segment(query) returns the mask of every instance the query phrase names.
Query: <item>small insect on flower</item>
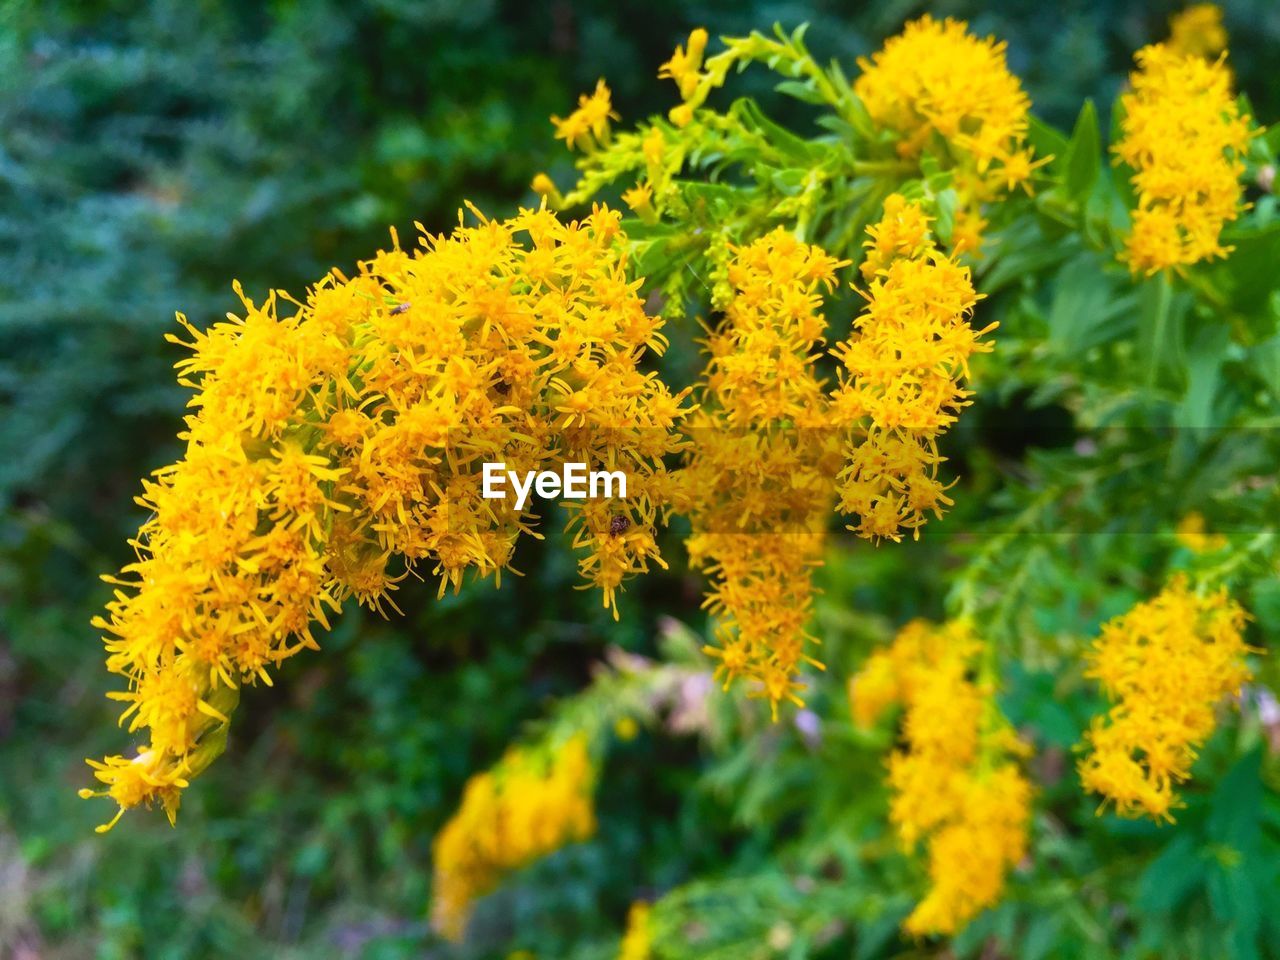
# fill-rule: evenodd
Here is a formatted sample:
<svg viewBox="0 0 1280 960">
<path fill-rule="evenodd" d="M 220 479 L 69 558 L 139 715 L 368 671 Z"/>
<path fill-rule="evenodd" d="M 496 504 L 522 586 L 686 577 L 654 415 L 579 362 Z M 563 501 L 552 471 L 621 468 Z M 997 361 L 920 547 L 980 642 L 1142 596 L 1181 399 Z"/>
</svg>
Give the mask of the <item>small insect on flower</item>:
<svg viewBox="0 0 1280 960">
<path fill-rule="evenodd" d="M 621 515 L 616 515 L 611 518 L 609 525 L 609 532 L 611 536 L 619 536 L 626 532 L 631 526 L 631 521 L 627 516 Z"/>
<path fill-rule="evenodd" d="M 398 304 L 389 312 L 393 315 L 399 315 L 408 311 L 411 307 L 411 303 L 407 301 Z"/>
</svg>

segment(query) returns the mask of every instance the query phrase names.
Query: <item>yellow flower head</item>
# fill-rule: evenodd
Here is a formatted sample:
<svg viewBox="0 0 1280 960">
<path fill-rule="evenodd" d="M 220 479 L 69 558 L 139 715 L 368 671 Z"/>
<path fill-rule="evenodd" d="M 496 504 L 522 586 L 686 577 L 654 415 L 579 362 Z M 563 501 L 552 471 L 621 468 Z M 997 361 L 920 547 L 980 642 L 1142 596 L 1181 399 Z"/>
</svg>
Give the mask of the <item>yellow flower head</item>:
<svg viewBox="0 0 1280 960">
<path fill-rule="evenodd" d="M 433 844 L 434 872 L 431 917 L 433 927 L 445 938 L 459 942 L 463 937 L 475 900 L 493 890 L 505 875 L 568 844 L 586 840 L 594 834 L 596 825 L 592 796 L 595 774 L 585 735 L 576 734 L 548 755 L 513 749 L 491 770 L 473 777 L 467 783 L 460 808 L 438 834 Z"/>
<path fill-rule="evenodd" d="M 962 386 L 971 355 L 992 349 L 982 338 L 994 325 L 976 330 L 967 319 L 978 299 L 968 270 L 938 250 L 928 232 L 928 220 L 919 204 L 893 194 L 886 200 L 883 220 L 869 229 L 864 273 L 871 278 L 866 309 L 854 322 L 854 334 L 833 351 L 846 373 L 831 402 L 838 422 L 867 424 L 861 435 L 851 442 L 839 489 L 841 511 L 860 518 L 852 529 L 866 538 L 899 540 L 903 530 L 918 531 L 929 512 L 939 515 L 951 502 L 937 476 L 936 438 L 955 421 L 969 394 Z"/>
<path fill-rule="evenodd" d="M 1174 784 L 1188 779 L 1197 749 L 1215 729 L 1215 708 L 1224 697 L 1237 693 L 1252 674 L 1244 658 L 1249 649 L 1242 638 L 1247 615 L 1223 590 L 1203 596 L 1191 591 L 1184 577 L 1178 576 L 1157 596 L 1104 625 L 1087 658 L 1086 676 L 1096 679 L 1113 706 L 1105 717 L 1096 719 L 1084 742 L 1090 750 L 1079 765 L 1084 788 L 1100 794 L 1122 816 L 1172 820 L 1171 809 L 1177 805 Z"/>
<path fill-rule="evenodd" d="M 897 150 L 903 157 L 915 157 L 929 149 L 930 138 L 937 135 L 964 158 L 964 165 L 994 184 L 1003 179 L 1021 182 L 1031 173 L 1021 158 L 1028 125 L 1029 100 L 1017 79 L 1007 68 L 1004 43 L 991 38 L 980 39 L 968 33 L 966 23 L 952 19 L 938 21 L 927 15 L 906 25 L 901 34 L 888 40 L 880 52 L 857 61 L 862 71 L 853 88 L 875 122 L 899 135 Z"/>
<path fill-rule="evenodd" d="M 191 353 L 178 364 L 182 382 L 194 391 L 182 459 L 146 480 L 139 502 L 150 514 L 135 543 L 137 559 L 112 579 L 116 593 L 95 625 L 104 632 L 108 669 L 122 678 L 123 721 L 150 745 L 145 766 L 114 756 L 94 770 L 122 809 L 160 798 L 172 814 L 178 791 L 220 751 L 238 685 L 263 681 L 286 659 L 317 644 L 312 633 L 350 597 L 382 611 L 398 583 L 416 570 L 437 575 L 441 594 L 470 574 L 498 579 L 534 516 L 481 496 L 481 466 L 490 460 L 529 470 L 553 463 L 628 464 L 628 496 L 568 502 L 569 532 L 583 577 L 611 608 L 624 581 L 660 559 L 654 529 L 670 486 L 663 458 L 683 449 L 676 430 L 681 399 L 641 369 L 642 356 L 664 348 L 660 319 L 649 315 L 629 273 L 619 214 L 599 207 L 581 222 L 565 223 L 544 209 L 430 238 L 412 256 L 396 246 L 361 265 L 357 277 L 329 276 L 288 316 L 279 316 L 276 296 L 259 305 L 244 298 L 244 314 L 200 332 L 185 322 Z"/>
<path fill-rule="evenodd" d="M 1177 525 L 1175 532 L 1178 542 L 1192 551 L 1198 553 L 1212 552 L 1223 549 L 1229 542 L 1227 537 L 1221 534 L 1209 534 L 1204 516 L 1196 511 L 1191 511 L 1182 518 Z"/>
<path fill-rule="evenodd" d="M 1192 5 L 1170 18 L 1170 31 L 1169 46 L 1179 53 L 1203 57 L 1207 59 L 1215 57 L 1228 47 L 1228 35 L 1224 26 L 1222 10 L 1214 3 L 1200 3 Z"/>
<path fill-rule="evenodd" d="M 691 98 L 698 87 L 703 58 L 708 40 L 708 32 L 701 27 L 692 31 L 688 39 L 687 46 L 677 46 L 671 58 L 659 67 L 658 77 L 662 79 L 671 79 L 677 84 L 683 101 Z"/>
<path fill-rule="evenodd" d="M 1218 238 L 1224 225 L 1237 217 L 1242 209 L 1240 176 L 1244 169 L 1242 157 L 1251 136 L 1248 115 L 1242 115 L 1231 91 L 1231 75 L 1222 61 L 1211 62 L 1159 44 L 1142 48 L 1135 57 L 1140 68 L 1130 76 L 1132 90 L 1122 96 L 1122 138 L 1115 148 L 1117 158 L 1133 169 L 1132 183 L 1139 198 L 1124 256 L 1132 271 L 1149 275 L 1168 268 L 1179 268 L 1228 253 Z"/>
<path fill-rule="evenodd" d="M 1008 871 L 1026 855 L 1032 788 L 1012 758 L 1020 751 L 1017 738 L 995 708 L 991 689 L 972 677 L 983 646 L 966 623 L 952 622 L 938 626 L 919 619 L 904 626 L 887 649 L 874 652 L 852 683 L 855 719 L 861 725 L 872 722 L 884 706 L 897 701 L 905 706 L 901 726 L 904 748 L 893 752 L 888 762 L 888 782 L 892 792 L 889 817 L 905 850 L 912 851 L 923 842 L 927 851 L 929 890 L 903 924 L 906 931 L 917 936 L 955 933 L 979 913 L 999 901 Z"/>
<path fill-rule="evenodd" d="M 616 120 L 620 117 L 612 110 L 611 93 L 604 80 L 600 79 L 593 93 L 580 95 L 577 109 L 564 119 L 552 115 L 551 120 L 555 128 L 555 138 L 564 140 L 567 146 L 572 149 L 589 150 L 610 141 L 610 120 Z"/>
<path fill-rule="evenodd" d="M 832 498 L 831 478 L 840 446 L 827 426 L 827 400 L 815 369 L 815 348 L 826 328 L 821 292 L 834 286 L 836 269 L 844 265 L 780 228 L 732 252 L 725 272 L 732 291 L 721 327 L 711 334 L 702 408 L 690 423 L 693 444 L 684 479 L 694 533 L 688 541 L 691 565 L 705 569 L 713 581 L 705 606 L 718 617 L 716 640 L 709 648 L 727 685 L 740 676 L 754 682 L 754 693 L 769 700 L 774 711 L 781 700 L 799 701 L 794 676 L 803 662 L 814 662 L 804 649 L 811 640 L 805 629 L 812 603 L 812 568 L 819 562 Z"/>
<path fill-rule="evenodd" d="M 650 926 L 651 904 L 637 900 L 629 909 L 626 929 L 620 945 L 618 960 L 650 960 L 651 955 L 652 937 Z"/>
</svg>

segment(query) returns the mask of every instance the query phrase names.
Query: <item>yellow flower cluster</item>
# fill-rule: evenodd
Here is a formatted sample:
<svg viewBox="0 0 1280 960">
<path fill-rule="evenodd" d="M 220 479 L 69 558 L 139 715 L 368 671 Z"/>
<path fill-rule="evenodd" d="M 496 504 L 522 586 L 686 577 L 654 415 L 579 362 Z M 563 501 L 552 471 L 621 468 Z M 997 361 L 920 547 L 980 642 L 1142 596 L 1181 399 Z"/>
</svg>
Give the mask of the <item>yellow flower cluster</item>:
<svg viewBox="0 0 1280 960">
<path fill-rule="evenodd" d="M 434 929 L 449 940 L 461 941 L 476 899 L 495 889 L 504 875 L 569 844 L 586 840 L 595 833 L 596 823 L 592 798 L 595 774 L 585 735 L 576 734 L 548 755 L 513 749 L 491 770 L 472 777 L 466 785 L 461 806 L 436 837 L 433 847 L 434 869 L 431 921 Z"/>
<path fill-rule="evenodd" d="M 1227 546 L 1230 542 L 1225 535 L 1218 533 L 1208 533 L 1205 517 L 1197 511 L 1190 511 L 1178 523 L 1175 530 L 1175 536 L 1179 543 L 1195 553 L 1215 552 Z"/>
<path fill-rule="evenodd" d="M 1221 9 L 1213 3 L 1201 3 L 1192 5 L 1170 18 L 1170 33 L 1169 46 L 1179 53 L 1207 58 L 1214 58 L 1227 48 L 1228 36 L 1223 23 L 1223 14 Z"/>
<path fill-rule="evenodd" d="M 971 355 L 993 349 L 980 339 L 997 325 L 977 330 L 967 320 L 980 296 L 974 291 L 969 270 L 939 252 L 930 237 L 927 219 L 920 205 L 895 194 L 886 199 L 883 219 L 868 230 L 867 257 L 861 269 L 870 280 L 866 308 L 854 322 L 854 334 L 833 352 L 844 368 L 841 384 L 831 400 L 835 423 L 865 424 L 851 441 L 839 486 L 840 511 L 860 518 L 854 529 L 862 537 L 899 540 L 904 529 L 917 534 L 930 511 L 937 515 L 951 502 L 938 475 L 937 438 L 955 421 L 970 392 L 961 387 Z"/>
<path fill-rule="evenodd" d="M 1251 137 L 1249 117 L 1241 112 L 1231 92 L 1231 74 L 1223 62 L 1179 52 L 1167 44 L 1146 46 L 1135 55 L 1139 69 L 1130 76 L 1131 91 L 1121 97 L 1123 136 L 1115 148 L 1118 158 L 1134 170 L 1132 181 L 1138 199 L 1124 257 L 1133 272 L 1149 275 L 1168 268 L 1177 269 L 1230 252 L 1219 241 L 1224 224 L 1235 219 L 1242 210 L 1240 176 L 1245 167 L 1241 158 Z"/>
<path fill-rule="evenodd" d="M 1244 658 L 1250 650 L 1242 638 L 1247 615 L 1223 588 L 1209 595 L 1194 594 L 1180 575 L 1155 597 L 1104 625 L 1087 658 L 1087 676 L 1096 679 L 1114 705 L 1105 716 L 1097 718 L 1084 739 L 1089 752 L 1078 765 L 1084 788 L 1101 795 L 1121 816 L 1173 820 L 1170 812 L 1177 804 L 1173 784 L 1187 780 L 1198 748 L 1215 728 L 1215 709 L 1225 696 L 1236 694 L 1252 674 Z"/>
<path fill-rule="evenodd" d="M 658 74 L 659 79 L 671 79 L 679 89 L 681 103 L 669 111 L 668 118 L 676 127 L 683 128 L 692 122 L 695 110 L 703 104 L 711 91 L 723 85 L 731 67 L 745 60 L 749 48 L 753 46 L 752 39 L 725 38 L 729 48 L 703 62 L 709 36 L 704 28 L 696 28 L 690 33 L 686 46 L 677 46 L 671 58 L 660 66 Z"/>
<path fill-rule="evenodd" d="M 551 118 L 557 140 L 562 138 L 570 149 L 590 150 L 607 144 L 611 138 L 610 120 L 618 120 L 619 116 L 612 109 L 611 92 L 603 79 L 599 79 L 593 93 L 580 95 L 578 108 L 564 119 L 555 116 Z"/>
<path fill-rule="evenodd" d="M 352 280 L 332 273 L 287 317 L 278 316 L 276 296 L 202 333 L 187 324 L 192 354 L 179 364 L 184 384 L 194 389 L 183 460 L 158 472 L 138 502 L 150 512 L 103 619 L 108 669 L 127 679 L 128 690 L 109 695 L 127 705 L 121 720 L 148 742 L 135 758 L 109 757 L 94 773 L 121 810 L 158 800 L 173 818 L 181 788 L 220 751 L 239 683 L 271 680 L 269 670 L 301 649 L 317 647 L 311 629 L 350 596 L 380 610 L 401 578 L 422 568 L 456 589 L 468 569 L 482 578 L 508 568 L 518 535 L 531 530 L 536 515 L 481 496 L 481 465 L 496 460 L 521 471 L 567 461 L 626 470 L 628 497 L 568 503 L 573 546 L 581 551 L 580 569 L 610 607 L 624 578 L 661 561 L 653 534 L 657 513 L 670 493 L 662 457 L 682 449 L 676 430 L 681 400 L 639 367 L 643 353 L 664 348 L 660 319 L 649 316 L 630 276 L 617 212 L 598 208 L 582 222 L 564 224 L 546 209 L 430 238 L 412 255 L 396 247 L 363 264 Z"/>
<path fill-rule="evenodd" d="M 1026 856 L 1031 787 L 1011 757 L 1024 750 L 998 712 L 987 685 L 970 679 L 981 644 L 966 624 L 954 622 L 938 626 L 916 620 L 903 628 L 888 648 L 872 654 L 861 672 L 850 681 L 851 710 L 858 726 L 871 726 L 890 705 L 903 704 L 902 734 L 906 748 L 895 751 L 888 761 L 888 782 L 892 791 L 890 818 L 904 847 L 911 852 L 922 840 L 927 848 L 930 889 L 903 924 L 914 935 L 952 934 L 1000 898 L 1008 871 Z"/>
<path fill-rule="evenodd" d="M 726 272 L 730 292 L 722 325 L 707 339 L 710 354 L 699 411 L 689 421 L 693 447 L 683 479 L 683 508 L 691 515 L 690 561 L 713 577 L 707 607 L 718 617 L 716 644 L 709 648 L 727 685 L 740 675 L 754 681 L 775 710 L 782 699 L 799 702 L 795 677 L 803 662 L 821 666 L 805 652 L 813 590 L 812 569 L 820 563 L 832 506 L 859 519 L 849 528 L 864 538 L 899 540 L 905 530 L 917 535 L 929 512 L 939 515 L 950 502 L 938 474 L 937 438 L 954 422 L 969 393 L 960 387 L 971 355 L 991 348 L 967 319 L 977 299 L 968 270 L 937 251 L 921 206 L 894 194 L 886 201 L 884 219 L 868 231 L 868 307 L 855 321 L 853 335 L 832 351 L 843 369 L 840 381 L 830 390 L 814 367 L 826 329 L 821 292 L 832 289 L 841 263 L 780 228 L 749 245 L 732 249 Z"/>
<path fill-rule="evenodd" d="M 898 135 L 896 150 L 905 159 L 928 154 L 953 173 L 956 188 L 963 202 L 964 221 L 953 249 L 977 251 L 982 227 L 981 204 L 1020 186 L 1028 190 L 1031 172 L 1047 159 L 1036 161 L 1026 143 L 1030 102 L 1017 78 L 1007 68 L 1004 43 L 991 38 L 979 39 L 968 32 L 967 23 L 949 18 L 941 22 L 927 15 L 906 25 L 901 34 L 888 40 L 880 52 L 857 61 L 862 71 L 853 88 L 874 122 Z"/>
<path fill-rule="evenodd" d="M 650 903 L 638 901 L 632 904 L 629 910 L 626 929 L 620 945 L 618 960 L 651 960 L 652 936 L 649 926 L 652 909 Z"/>
<path fill-rule="evenodd" d="M 760 239 L 733 251 L 727 278 L 733 290 L 721 327 L 708 337 L 709 355 L 701 407 L 689 420 L 693 446 L 682 481 L 694 532 L 688 541 L 691 566 L 704 568 L 713 580 L 706 605 L 717 618 L 717 644 L 707 651 L 719 659 L 726 686 L 741 675 L 756 681 L 774 709 L 783 698 L 798 702 L 794 677 L 803 661 L 814 662 L 804 652 L 813 591 L 812 568 L 820 562 L 825 530 L 834 498 L 831 478 L 838 471 L 842 445 L 829 426 L 827 400 L 815 370 L 816 348 L 826 328 L 820 291 L 833 289 L 839 262 L 780 228 Z"/>
</svg>

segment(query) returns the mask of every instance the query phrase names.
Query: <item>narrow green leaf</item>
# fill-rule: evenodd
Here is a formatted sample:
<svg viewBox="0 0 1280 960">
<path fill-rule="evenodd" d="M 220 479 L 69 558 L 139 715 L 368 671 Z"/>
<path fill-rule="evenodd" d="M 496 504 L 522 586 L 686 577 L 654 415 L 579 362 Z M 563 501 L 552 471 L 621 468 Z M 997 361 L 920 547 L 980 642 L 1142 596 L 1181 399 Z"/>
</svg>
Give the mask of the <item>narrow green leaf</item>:
<svg viewBox="0 0 1280 960">
<path fill-rule="evenodd" d="M 1089 193 L 1101 168 L 1101 141 L 1096 110 L 1092 100 L 1086 100 L 1076 121 L 1067 150 L 1065 162 L 1065 183 L 1068 194 L 1075 199 L 1080 199 Z"/>
</svg>

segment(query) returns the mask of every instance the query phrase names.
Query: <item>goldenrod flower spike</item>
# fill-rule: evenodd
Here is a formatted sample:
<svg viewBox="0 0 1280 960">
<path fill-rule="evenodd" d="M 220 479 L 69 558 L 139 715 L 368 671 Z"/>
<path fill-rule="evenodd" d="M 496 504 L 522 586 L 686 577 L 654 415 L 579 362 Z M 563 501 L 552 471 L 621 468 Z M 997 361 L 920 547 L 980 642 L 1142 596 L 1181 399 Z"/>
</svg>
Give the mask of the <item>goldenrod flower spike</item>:
<svg viewBox="0 0 1280 960">
<path fill-rule="evenodd" d="M 312 624 L 323 627 L 348 597 L 378 610 L 397 609 L 390 593 L 416 568 L 438 575 L 440 592 L 460 586 L 467 572 L 496 579 L 537 517 L 481 495 L 482 463 L 499 460 L 534 468 L 553 461 L 627 465 L 628 496 L 570 504 L 570 532 L 583 577 L 611 608 L 625 579 L 661 562 L 654 531 L 670 486 L 663 458 L 684 448 L 676 430 L 683 399 L 639 368 L 645 352 L 664 349 L 661 319 L 648 315 L 628 267 L 619 214 L 599 207 L 581 222 L 563 223 L 546 208 L 459 229 L 449 236 L 427 236 L 413 255 L 392 244 L 348 278 L 334 271 L 299 304 L 271 294 L 260 306 L 241 295 L 245 313 L 200 331 L 180 317 L 190 354 L 178 363 L 181 382 L 193 390 L 182 459 L 146 480 L 139 502 L 151 514 L 133 544 L 138 558 L 114 578 L 115 595 L 95 624 L 104 632 L 108 669 L 124 679 L 122 723 L 147 746 L 136 758 L 112 757 L 93 765 L 96 777 L 121 810 L 159 801 L 173 817 L 183 788 L 221 751 L 240 683 L 271 682 L 272 671 L 299 650 L 318 648 Z M 280 302 L 294 303 L 293 314 L 280 317 Z"/>
<path fill-rule="evenodd" d="M 1020 187 L 1029 193 L 1032 172 L 1051 158 L 1035 159 L 1027 143 L 1030 102 L 1019 81 L 1007 68 L 1004 43 L 971 35 L 965 22 L 952 19 L 939 21 L 927 15 L 909 23 L 874 56 L 857 61 L 862 71 L 853 88 L 875 124 L 897 134 L 897 153 L 910 161 L 928 155 L 950 170 L 965 219 L 951 241 L 952 253 L 981 254 L 982 206 Z"/>
<path fill-rule="evenodd" d="M 1220 244 L 1221 229 L 1244 209 L 1240 177 L 1244 170 L 1243 157 L 1251 137 L 1250 118 L 1241 112 L 1231 90 L 1231 76 L 1222 58 L 1212 61 L 1179 52 L 1169 45 L 1157 44 L 1143 48 L 1135 55 L 1139 69 L 1130 75 L 1131 91 L 1121 97 L 1123 136 L 1115 148 L 1116 157 L 1134 170 L 1131 178 L 1138 200 L 1122 257 L 1134 273 L 1149 275 L 1168 269 L 1181 270 L 1200 261 L 1225 256 L 1231 249 Z"/>
<path fill-rule="evenodd" d="M 1226 697 L 1237 694 L 1252 674 L 1244 656 L 1251 651 L 1242 638 L 1248 615 L 1223 589 L 1209 594 L 1194 593 L 1180 574 L 1156 596 L 1105 624 L 1087 656 L 1086 676 L 1096 679 L 1113 706 L 1104 717 L 1096 718 L 1084 741 L 1088 751 L 1078 767 L 1085 789 L 1102 795 L 1103 807 L 1113 804 L 1119 816 L 1173 821 L 1172 810 L 1179 805 L 1174 787 L 1189 778 L 1197 750 L 1215 729 L 1217 705 Z"/>
<path fill-rule="evenodd" d="M 903 705 L 902 736 L 906 745 L 889 756 L 887 777 L 891 790 L 890 819 L 905 850 L 925 844 L 929 890 L 904 922 L 904 930 L 915 935 L 953 934 L 1000 899 L 1008 872 L 1026 855 L 1032 788 L 1015 761 L 1022 747 L 994 704 L 994 692 L 977 667 L 985 648 L 964 621 L 936 626 L 920 619 L 904 626 L 887 648 L 874 652 L 850 684 L 851 708 L 857 726 L 870 727 L 890 705 Z"/>
<path fill-rule="evenodd" d="M 843 367 L 842 380 L 831 399 L 833 423 L 849 425 L 845 465 L 839 476 L 839 510 L 858 518 L 849 528 L 865 538 L 899 540 L 905 531 L 917 535 L 929 512 L 939 516 L 951 502 L 937 474 L 941 459 L 935 444 L 968 404 L 969 391 L 962 387 L 972 355 L 992 350 L 991 342 L 981 339 L 997 325 L 976 329 L 968 319 L 980 296 L 974 290 L 969 269 L 939 251 L 929 231 L 929 219 L 920 205 L 895 194 L 885 200 L 883 220 L 868 229 L 867 256 L 861 271 L 869 280 L 866 309 L 854 322 L 854 334 L 832 351 Z"/>
<path fill-rule="evenodd" d="M 496 887 L 503 876 L 568 844 L 588 839 L 597 829 L 593 803 L 595 772 L 585 735 L 577 734 L 553 750 L 549 757 L 513 748 L 493 769 L 470 778 L 465 788 L 461 807 L 436 836 L 433 847 L 434 865 L 431 917 L 432 928 L 449 940 L 461 941 L 476 900 Z"/>
<path fill-rule="evenodd" d="M 651 905 L 641 900 L 632 904 L 628 912 L 626 929 L 620 945 L 618 960 L 651 960 L 652 934 L 650 926 Z"/>
<path fill-rule="evenodd" d="M 841 262 L 779 228 L 759 240 L 732 250 L 726 277 L 732 292 L 721 327 L 710 334 L 702 404 L 687 426 L 694 443 L 682 481 L 682 508 L 690 514 L 693 533 L 687 542 L 691 566 L 704 569 L 712 582 L 704 605 L 718 618 L 715 639 L 705 650 L 719 661 L 718 674 L 727 686 L 740 677 L 752 682 L 752 695 L 767 698 L 775 715 L 780 702 L 801 703 L 796 675 L 803 663 L 818 664 L 805 648 L 815 641 L 806 631 L 813 595 L 812 570 L 819 562 L 834 498 L 832 476 L 838 468 L 839 438 L 828 426 L 826 393 L 815 369 L 815 348 L 826 330 L 820 291 L 832 289 Z"/>
</svg>

